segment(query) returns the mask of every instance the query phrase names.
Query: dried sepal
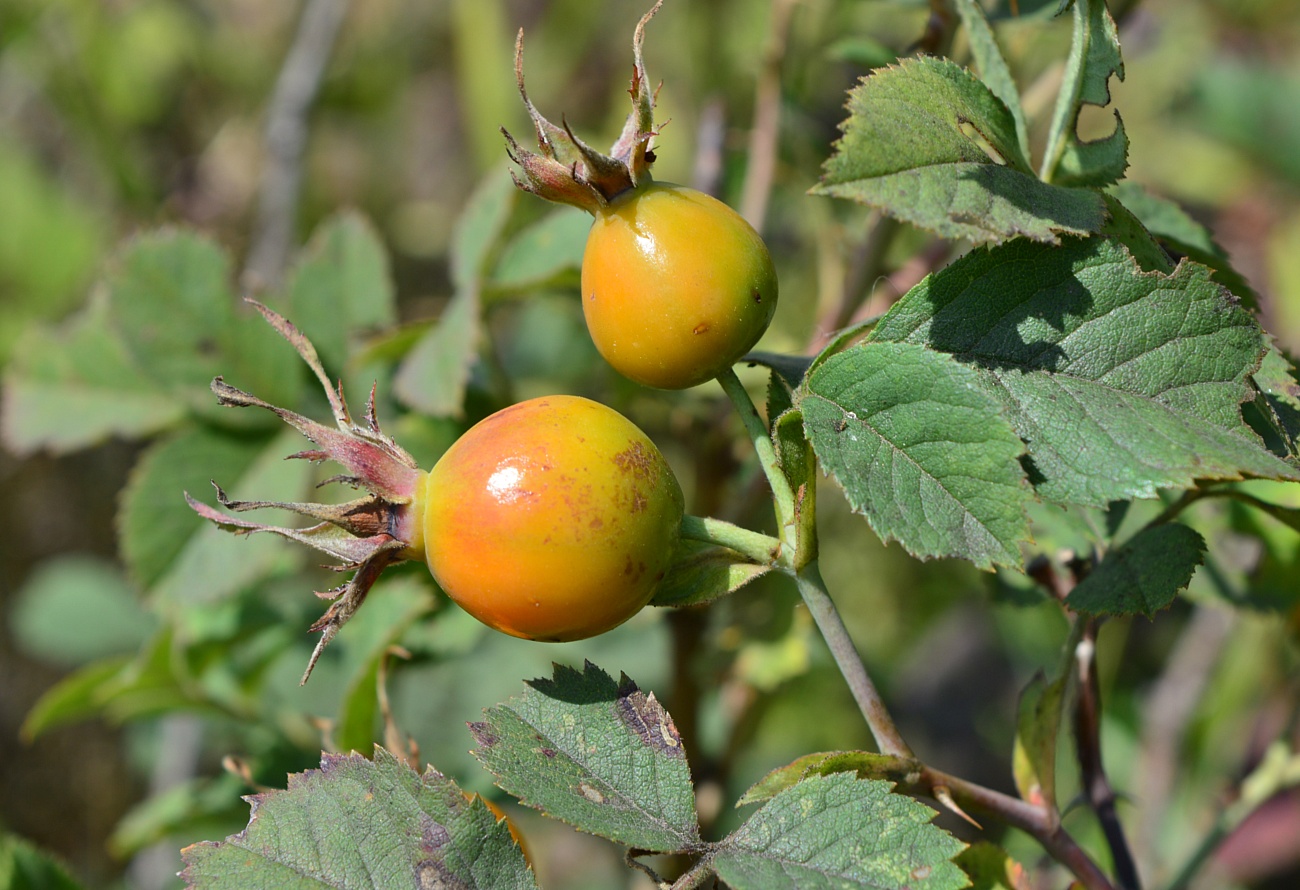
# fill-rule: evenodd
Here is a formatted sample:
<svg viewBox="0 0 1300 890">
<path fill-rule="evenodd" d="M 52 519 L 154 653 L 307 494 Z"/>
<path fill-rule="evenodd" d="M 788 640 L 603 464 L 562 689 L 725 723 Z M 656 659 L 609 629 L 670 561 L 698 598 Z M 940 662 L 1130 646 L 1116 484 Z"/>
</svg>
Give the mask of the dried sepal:
<svg viewBox="0 0 1300 890">
<path fill-rule="evenodd" d="M 380 429 L 375 413 L 373 386 L 369 397 L 363 425 L 353 422 L 340 386 L 333 384 L 325 373 L 310 341 L 289 321 L 262 304 L 248 300 L 297 351 L 321 383 L 334 415 L 335 429 L 289 410 L 280 408 L 215 378 L 210 387 L 223 407 L 256 407 L 270 410 L 317 446 L 288 456 L 292 459 L 333 460 L 347 470 L 320 483 L 338 482 L 366 491 L 368 495 L 342 504 L 233 500 L 214 482 L 219 505 L 232 514 L 272 507 L 319 520 L 318 524 L 299 529 L 269 525 L 237 518 L 184 495 L 191 508 L 221 529 L 237 534 L 270 533 L 312 547 L 340 561 L 339 571 L 355 571 L 351 579 L 340 587 L 317 595 L 335 602 L 309 630 L 322 633 L 301 681 L 305 684 L 325 647 L 360 606 L 385 567 L 410 557 L 410 545 L 416 534 L 413 506 L 422 474 L 413 458 Z"/>
<path fill-rule="evenodd" d="M 523 172 L 514 179 L 519 188 L 551 201 L 577 206 L 594 214 L 620 193 L 638 187 L 651 180 L 650 165 L 654 160 L 649 141 L 656 135 L 653 117 L 656 92 L 650 88 L 645 72 L 643 49 L 645 26 L 658 11 L 664 0 L 659 0 L 638 22 L 633 40 L 634 62 L 630 93 L 633 106 L 620 135 L 608 155 L 598 152 L 576 136 L 564 121 L 559 127 L 541 115 L 527 95 L 523 70 L 523 30 L 517 37 L 515 65 L 518 89 L 533 124 L 538 146 L 536 153 L 524 148 L 503 128 L 508 154 Z"/>
</svg>

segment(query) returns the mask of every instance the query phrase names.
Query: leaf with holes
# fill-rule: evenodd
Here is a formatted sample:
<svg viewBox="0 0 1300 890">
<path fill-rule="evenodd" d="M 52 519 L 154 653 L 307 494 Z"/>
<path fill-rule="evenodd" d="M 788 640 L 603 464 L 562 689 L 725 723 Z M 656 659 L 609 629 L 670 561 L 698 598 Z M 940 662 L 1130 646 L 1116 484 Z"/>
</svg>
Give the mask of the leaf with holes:
<svg viewBox="0 0 1300 890">
<path fill-rule="evenodd" d="M 524 694 L 486 711 L 486 720 L 470 725 L 478 744 L 475 755 L 498 778 L 498 785 L 527 804 L 587 832 L 648 851 L 667 852 L 692 849 L 700 843 L 693 788 L 680 736 L 670 716 L 652 694 L 643 693 L 626 675 L 618 682 L 589 662 L 583 671 L 556 665 L 553 679 L 532 680 Z"/>
<path fill-rule="evenodd" d="M 1096 615 L 1144 615 L 1148 618 L 1171 604 L 1179 591 L 1186 588 L 1195 570 L 1205 559 L 1206 543 L 1200 534 L 1187 526 L 1176 523 L 1168 523 L 1145 529 L 1120 547 L 1110 551 L 1098 565 L 1067 597 L 1066 603 L 1071 609 Z"/>
<path fill-rule="evenodd" d="M 319 890 L 323 888 L 454 887 L 466 890 L 537 887 L 523 854 L 507 830 L 480 800 L 469 801 L 452 781 L 430 768 L 420 775 L 384 749 L 376 747 L 373 762 L 357 754 L 323 756 L 320 769 L 291 775 L 287 790 L 259 793 L 249 798 L 253 814 L 247 829 L 222 841 L 197 843 L 182 850 L 186 886 L 198 890 L 247 890 L 252 887 L 281 890 Z"/>
<path fill-rule="evenodd" d="M 924 57 L 874 72 L 851 91 L 843 133 L 814 193 L 856 200 L 944 237 L 996 242 L 1019 236 L 1056 244 L 1060 235 L 1097 232 L 1106 220 L 1103 202 L 1096 191 L 1050 185 L 1037 179 L 1021 150 L 1014 117 L 997 97 L 969 72 L 948 60 Z"/>
<path fill-rule="evenodd" d="M 968 886 L 966 875 L 950 859 L 963 849 L 963 843 L 930 823 L 936 812 L 910 798 L 892 793 L 889 782 L 859 779 L 850 773 L 811 777 L 779 793 L 719 845 L 711 864 L 719 876 L 734 890 L 954 890 Z"/>
</svg>

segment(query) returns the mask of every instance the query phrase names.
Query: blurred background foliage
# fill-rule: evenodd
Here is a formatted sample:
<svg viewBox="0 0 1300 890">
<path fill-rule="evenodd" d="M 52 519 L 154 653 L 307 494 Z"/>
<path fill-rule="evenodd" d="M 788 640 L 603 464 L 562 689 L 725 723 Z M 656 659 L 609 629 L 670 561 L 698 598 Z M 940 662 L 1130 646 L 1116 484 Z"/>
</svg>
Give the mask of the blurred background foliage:
<svg viewBox="0 0 1300 890">
<path fill-rule="evenodd" d="M 382 584 L 304 689 L 296 686 L 320 604 L 308 592 L 334 583 L 295 547 L 214 537 L 208 570 L 256 566 L 229 590 L 178 605 L 159 584 L 198 525 L 178 497 L 213 476 L 306 485 L 306 468 L 267 462 L 300 446 L 270 429 L 197 409 L 146 434 L 43 448 L 10 427 L 0 461 L 0 829 L 58 855 L 86 887 L 174 887 L 180 846 L 233 833 L 248 820 L 240 794 L 316 764 L 322 744 L 365 746 L 378 739 L 376 677 L 386 669 L 395 721 L 419 743 L 421 756 L 471 790 L 491 792 L 463 724 L 560 660 L 624 671 L 663 698 L 686 737 L 706 819 L 725 830 L 735 798 L 766 771 L 808 751 L 868 747 L 869 737 L 790 588 L 765 581 L 703 611 L 645 613 L 611 635 L 557 647 L 492 635 L 442 601 L 421 569 L 400 570 Z M 377 378 L 383 421 L 428 466 L 466 424 L 511 400 L 559 390 L 596 396 L 628 413 L 660 443 L 687 487 L 690 510 L 761 525 L 764 514 L 731 413 L 711 386 L 680 395 L 642 390 L 615 377 L 589 346 L 575 299 L 583 220 L 506 194 L 499 126 L 529 132 L 513 79 L 514 30 L 526 28 L 528 85 L 537 107 L 597 144 L 611 141 L 625 116 L 630 36 L 643 4 L 573 0 L 369 0 L 350 4 L 311 113 L 296 242 L 326 226 L 311 255 L 328 257 L 330 236 L 361 252 L 383 244 L 365 279 L 392 284 L 375 308 L 352 304 L 346 328 L 303 322 L 357 403 Z M 60 324 L 86 302 L 118 242 L 162 226 L 194 227 L 230 251 L 232 269 L 245 266 L 266 158 L 264 118 L 302 6 L 242 0 L 1 0 L 0 5 L 0 368 L 34 368 Z M 801 353 L 816 344 L 847 293 L 869 292 L 877 310 L 958 249 L 905 229 L 878 267 L 862 268 L 872 220 L 866 209 L 806 196 L 836 135 L 846 89 L 871 69 L 912 51 L 926 29 L 928 3 L 849 0 L 671 0 L 648 30 L 647 69 L 660 80 L 657 178 L 692 183 L 740 207 L 768 237 L 781 278 L 781 309 L 762 348 Z M 1108 764 L 1117 787 L 1166 801 L 1135 832 L 1146 862 L 1179 862 L 1235 777 L 1243 775 L 1295 705 L 1299 543 L 1295 532 L 1229 508 L 1198 512 L 1225 567 L 1155 621 L 1111 621 L 1101 639 Z M 1112 88 L 1131 140 L 1129 177 L 1179 201 L 1211 228 L 1260 296 L 1259 314 L 1288 350 L 1300 346 L 1300 12 L 1293 0 L 1117 2 L 1128 79 Z M 1016 694 L 1036 669 L 1052 665 L 1065 628 L 1055 609 L 1027 602 L 961 563 L 922 564 L 878 543 L 829 487 L 822 501 L 823 571 L 905 734 L 931 764 L 1006 789 Z M 393 376 L 456 292 L 453 232 L 479 182 L 502 227 L 481 292 L 489 351 L 471 367 L 464 399 L 439 419 L 403 409 L 434 395 Z M 987 3 L 1032 115 L 1045 122 L 1068 43 L 1069 22 L 1052 20 L 1056 2 Z M 648 887 L 610 847 L 514 808 L 546 888 Z M 1220 856 L 1229 883 L 1295 887 L 1300 799 L 1271 804 L 1290 838 L 1256 850 L 1247 831 Z M 289 395 L 307 389 L 291 354 L 270 346 L 261 373 Z M 1271 590 L 1274 608 L 1229 612 L 1218 603 Z M 141 531 L 123 506 L 147 496 L 154 525 Z M 1069 539 L 1057 516 L 1041 516 L 1041 543 Z M 63 698 L 28 718 L 39 698 L 62 680 Z M 384 648 L 400 641 L 413 659 L 386 663 Z M 1070 826 L 1102 850 L 1081 812 Z M 1003 839 L 1030 863 L 1040 854 L 1012 837 Z M 327 416 L 320 397 L 300 396 L 314 417 Z M 290 280 L 317 287 L 301 260 Z M 1105 132 L 1109 110 L 1082 124 Z M 770 151 L 770 175 L 754 169 Z"/>
</svg>

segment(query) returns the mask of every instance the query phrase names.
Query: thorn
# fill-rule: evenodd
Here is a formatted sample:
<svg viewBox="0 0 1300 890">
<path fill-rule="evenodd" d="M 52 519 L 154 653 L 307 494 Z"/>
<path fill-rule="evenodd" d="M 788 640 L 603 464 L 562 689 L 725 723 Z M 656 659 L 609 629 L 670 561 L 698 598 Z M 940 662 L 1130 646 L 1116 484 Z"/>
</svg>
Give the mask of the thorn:
<svg viewBox="0 0 1300 890">
<path fill-rule="evenodd" d="M 934 798 L 947 809 L 972 825 L 977 829 L 982 830 L 982 826 L 974 819 L 958 806 L 951 796 L 951 792 L 946 786 L 940 785 L 935 785 L 933 789 Z"/>
</svg>

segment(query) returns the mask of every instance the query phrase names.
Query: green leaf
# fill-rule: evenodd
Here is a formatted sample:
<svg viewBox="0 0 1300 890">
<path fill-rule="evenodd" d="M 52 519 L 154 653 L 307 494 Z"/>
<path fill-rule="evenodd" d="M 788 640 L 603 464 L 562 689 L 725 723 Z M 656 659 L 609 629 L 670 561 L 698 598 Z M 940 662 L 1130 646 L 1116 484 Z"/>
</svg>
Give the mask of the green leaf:
<svg viewBox="0 0 1300 890">
<path fill-rule="evenodd" d="M 189 532 L 174 556 L 165 566 L 149 566 L 159 573 L 149 592 L 156 602 L 168 607 L 212 603 L 230 596 L 261 579 L 292 567 L 300 561 L 301 552 L 270 535 L 233 536 L 210 523 L 193 523 L 187 516 L 183 528 Z M 310 487 L 313 471 L 309 462 L 304 460 L 285 461 L 286 456 L 300 450 L 304 440 L 296 431 L 287 429 L 259 449 L 242 475 L 214 479 L 235 499 L 299 502 Z M 202 500 L 209 500 L 209 485 L 189 493 Z M 174 453 L 158 463 L 157 473 L 166 474 Z M 146 479 L 139 484 L 141 491 L 157 491 L 157 483 Z M 141 505 L 140 527 L 149 528 L 146 509 Z M 242 515 L 257 522 L 261 510 Z M 177 490 L 177 496 L 183 498 L 184 490 Z M 166 545 L 174 549 L 175 540 Z"/>
<path fill-rule="evenodd" d="M 1106 556 L 1067 597 L 1066 603 L 1072 610 L 1097 615 L 1125 615 L 1142 614 L 1149 618 L 1171 604 L 1179 591 L 1186 588 L 1195 570 L 1205 560 L 1206 542 L 1199 533 L 1180 523 L 1167 523 L 1146 529 Z"/>
<path fill-rule="evenodd" d="M 351 353 L 351 338 L 364 331 L 389 327 L 396 321 L 394 289 L 387 254 L 379 237 L 367 219 L 356 212 L 345 212 L 332 217 L 321 224 L 298 259 L 287 288 L 289 317 L 314 345 L 326 367 L 338 369 L 345 367 Z"/>
<path fill-rule="evenodd" d="M 518 191 L 508 170 L 502 167 L 489 175 L 479 184 L 457 222 L 451 245 L 451 277 L 454 288 L 458 291 L 480 288 L 486 273 L 488 261 L 497 245 L 517 199 Z"/>
<path fill-rule="evenodd" d="M 20 735 L 29 742 L 50 729 L 92 718 L 100 713 L 101 704 L 100 693 L 132 662 L 129 657 L 124 656 L 92 663 L 66 676 L 44 692 L 24 718 Z"/>
<path fill-rule="evenodd" d="M 1115 112 L 1116 129 L 1110 136 L 1091 142 L 1081 142 L 1076 133 L 1081 106 L 1088 103 L 1102 108 L 1110 103 L 1109 77 L 1116 75 L 1122 82 L 1124 73 L 1116 25 L 1103 0 L 1074 0 L 1072 46 L 1050 127 L 1042 171 L 1042 180 L 1063 185 L 1100 186 L 1115 182 L 1122 177 L 1127 165 L 1127 139 L 1119 113 Z"/>
<path fill-rule="evenodd" d="M 256 392 L 273 403 L 288 404 L 295 399 L 302 382 L 296 354 L 250 307 L 237 308 L 230 287 L 230 262 L 224 251 L 205 237 L 182 230 L 162 230 L 130 241 L 109 266 L 106 282 L 110 307 L 109 323 L 115 328 L 139 370 L 151 380 L 159 381 L 199 411 L 221 423 L 266 426 L 274 421 L 250 412 L 219 412 L 208 389 L 213 376 L 221 375 L 242 388 Z"/>
<path fill-rule="evenodd" d="M 174 659 L 174 636 L 168 629 L 162 629 L 132 658 L 110 659 L 88 665 L 56 684 L 38 700 L 24 720 L 22 735 L 30 739 L 52 728 L 94 717 L 101 717 L 114 724 L 180 709 L 194 709 L 193 697 L 178 675 L 178 664 Z"/>
<path fill-rule="evenodd" d="M 0 437 L 7 448 L 21 455 L 43 450 L 59 453 L 94 445 L 113 437 L 136 438 L 150 435 L 180 421 L 186 414 L 186 405 L 164 387 L 135 367 L 125 344 L 108 326 L 108 305 L 102 293 L 57 330 L 33 326 L 16 345 L 14 357 L 3 377 L 3 403 L 0 407 Z"/>
<path fill-rule="evenodd" d="M 1270 447 L 1294 461 L 1300 456 L 1300 386 L 1291 363 L 1270 338 L 1269 346 L 1259 369 L 1251 378 L 1259 392 L 1255 401 L 1264 425 L 1277 439 L 1276 445 L 1270 441 Z"/>
<path fill-rule="evenodd" d="M 503 250 L 491 280 L 491 288 L 511 291 L 526 291 L 557 284 L 571 279 L 576 283 L 592 221 L 591 215 L 579 209 L 566 207 L 555 210 L 538 222 L 521 231 Z"/>
<path fill-rule="evenodd" d="M 771 566 L 757 565 L 729 548 L 684 538 L 678 540 L 670 568 L 656 590 L 650 605 L 665 607 L 679 607 L 707 603 L 732 593 L 771 570 Z"/>
<path fill-rule="evenodd" d="M 134 651 L 153 631 L 156 620 L 141 607 L 133 590 L 115 565 L 87 555 L 71 554 L 52 559 L 40 565 L 17 592 L 10 621 L 12 638 L 25 651 L 50 662 L 73 665 L 82 664 L 96 659 Z"/>
<path fill-rule="evenodd" d="M 964 845 L 931 823 L 934 811 L 912 799 L 891 793 L 891 784 L 841 773 L 829 776 L 813 776 L 778 794 L 736 831 L 721 842 L 712 864 L 719 877 L 735 890 L 850 890 L 944 890 L 967 887 L 966 875 L 950 860 Z"/>
<path fill-rule="evenodd" d="M 1052 186 L 1037 180 L 1019 146 L 1015 120 L 1004 104 L 970 73 L 948 60 L 925 58 L 906 61 L 870 75 L 850 93 L 848 120 L 842 125 L 843 135 L 812 193 L 852 199 L 945 237 L 1000 241 L 1019 236 L 1056 244 L 1060 235 L 1097 232 L 1106 220 L 1101 196 L 1093 191 Z"/>
<path fill-rule="evenodd" d="M 982 80 L 992 93 L 1006 106 L 1014 121 L 1018 147 L 1022 156 L 1028 158 L 1030 153 L 1027 127 L 1019 94 L 1014 79 L 999 47 L 982 5 L 976 0 L 957 0 L 955 7 L 966 29 L 971 51 Z"/>
<path fill-rule="evenodd" d="M 777 414 L 772 413 L 793 398 L 793 393 L 787 393 L 784 384 L 774 376 L 770 386 L 772 393 L 768 403 L 769 417 L 775 418 L 772 422 L 772 434 L 780 467 L 794 494 L 797 526 L 796 544 L 798 552 L 794 561 L 795 567 L 803 567 L 817 557 L 816 508 L 817 474 L 818 464 L 815 453 L 805 433 L 802 414 L 792 407 Z"/>
<path fill-rule="evenodd" d="M 882 540 L 896 539 L 913 555 L 922 558 L 959 556 L 986 570 L 995 564 L 1019 565 L 1019 542 L 1028 537 L 1025 509 L 1033 495 L 1018 461 L 1025 448 L 995 399 L 981 388 L 976 370 L 943 354 L 908 344 L 868 343 L 851 348 L 820 363 L 796 396 L 808 437 L 824 468 L 844 490 L 854 511 L 864 514 Z"/>
<path fill-rule="evenodd" d="M 1024 866 L 1010 857 L 1005 850 L 987 841 L 979 841 L 960 853 L 955 860 L 971 880 L 971 890 L 1030 890 L 1029 878 Z"/>
<path fill-rule="evenodd" d="M 184 502 L 184 491 L 205 498 L 214 480 L 227 484 L 240 478 L 266 449 L 266 440 L 231 436 L 208 428 L 191 427 L 157 442 L 145 451 L 133 469 L 121 496 L 117 518 L 118 540 L 122 558 L 134 580 L 146 590 L 159 580 L 187 544 L 207 524 Z"/>
<path fill-rule="evenodd" d="M 1259 296 L 1241 274 L 1233 268 L 1230 257 L 1215 240 L 1209 229 L 1194 219 L 1176 202 L 1155 194 L 1139 184 L 1126 180 L 1111 187 L 1108 192 L 1138 218 L 1146 229 L 1167 248 L 1211 268 L 1214 279 L 1244 301 L 1247 306 L 1253 308 L 1259 305 Z"/>
<path fill-rule="evenodd" d="M 40 850 L 25 840 L 6 833 L 0 833 L 0 886 L 9 890 L 80 890 L 81 885 L 73 879 L 64 866 L 49 854 Z"/>
<path fill-rule="evenodd" d="M 879 322 L 867 342 L 908 342 L 949 353 L 978 372 L 978 387 L 1002 401 L 1016 430 L 1028 445 L 1035 487 L 1042 497 L 1053 502 L 1100 506 L 1110 501 L 1153 496 L 1160 488 L 1187 487 L 1196 479 L 1297 478 L 1297 471 L 1267 452 L 1241 419 L 1240 404 L 1253 395 L 1249 380 L 1265 351 L 1262 334 L 1254 318 L 1212 280 L 1206 267 L 1184 261 L 1171 276 L 1141 272 L 1125 248 L 1106 239 L 1070 240 L 1057 249 L 1020 240 L 970 254 L 918 284 Z"/>
<path fill-rule="evenodd" d="M 1013 776 L 1021 799 L 1044 808 L 1055 817 L 1057 810 L 1055 775 L 1058 735 L 1061 721 L 1064 696 L 1068 675 L 1063 674 L 1050 682 L 1040 670 L 1022 692 L 1019 699 L 1017 725 L 1013 754 Z"/>
<path fill-rule="evenodd" d="M 1111 193 L 1107 192 L 1103 194 L 1109 218 L 1100 234 L 1104 237 L 1113 239 L 1126 247 L 1144 271 L 1157 271 L 1163 274 L 1171 274 L 1176 266 L 1161 243 L 1134 213 Z"/>
<path fill-rule="evenodd" d="M 891 755 L 860 751 L 836 751 L 808 754 L 772 771 L 745 792 L 737 802 L 737 807 L 764 802 L 811 776 L 824 776 L 853 771 L 859 779 L 876 779 L 897 782 L 915 781 L 921 764 Z"/>
<path fill-rule="evenodd" d="M 626 675 L 618 682 L 589 662 L 582 672 L 556 664 L 552 680 L 533 680 L 524 694 L 486 711 L 486 721 L 470 724 L 478 745 L 474 754 L 498 778 L 498 785 L 527 804 L 585 831 L 647 851 L 670 852 L 689 849 L 700 842 L 693 788 L 681 739 L 670 716 L 652 694 L 644 694 Z"/>
<path fill-rule="evenodd" d="M 508 176 L 494 174 L 480 185 L 458 222 L 452 245 L 452 278 L 455 291 L 438 322 L 419 339 L 401 364 L 394 379 L 394 389 L 398 398 L 409 407 L 435 417 L 462 417 L 465 391 L 473 364 L 477 357 L 481 333 L 481 294 L 486 263 L 508 220 L 516 189 Z"/>
<path fill-rule="evenodd" d="M 181 851 L 186 868 L 180 875 L 188 887 L 212 890 L 355 888 L 395 887 L 490 888 L 536 888 L 532 873 L 504 823 L 500 823 L 480 800 L 468 801 L 453 782 L 429 767 L 421 776 L 384 749 L 376 748 L 373 762 L 357 754 L 322 756 L 321 768 L 290 776 L 289 789 L 252 795 L 253 816 L 246 830 L 223 841 L 194 844 Z"/>
<path fill-rule="evenodd" d="M 472 366 L 477 357 L 481 332 L 479 295 L 477 289 L 466 289 L 455 294 L 446 306 L 441 317 L 414 346 L 400 366 L 394 381 L 394 392 L 409 407 L 434 417 L 463 417 L 464 394 Z"/>
</svg>

